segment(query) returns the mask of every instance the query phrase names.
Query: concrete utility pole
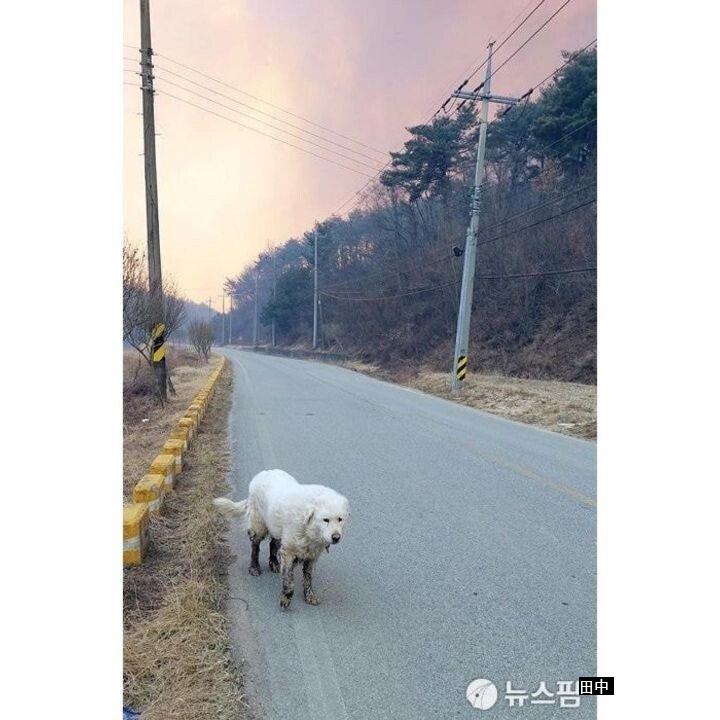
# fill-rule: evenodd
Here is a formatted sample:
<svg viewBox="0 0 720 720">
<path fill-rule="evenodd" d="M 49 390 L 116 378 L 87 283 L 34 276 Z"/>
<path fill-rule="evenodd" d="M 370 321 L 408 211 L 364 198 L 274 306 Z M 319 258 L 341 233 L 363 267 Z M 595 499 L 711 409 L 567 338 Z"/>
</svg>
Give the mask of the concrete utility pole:
<svg viewBox="0 0 720 720">
<path fill-rule="evenodd" d="M 254 309 L 253 336 L 253 348 L 255 348 L 257 344 L 257 337 L 258 315 L 258 291 L 259 273 L 256 269 L 255 280 L 255 286 Z"/>
<path fill-rule="evenodd" d="M 149 286 L 150 298 L 152 359 L 156 382 L 161 401 L 165 402 L 167 395 L 167 377 L 165 359 L 165 327 L 163 321 L 163 294 L 161 264 L 155 138 L 153 72 L 149 0 L 140 0 L 141 49 L 141 81 L 143 116 L 144 153 Z"/>
<path fill-rule="evenodd" d="M 484 163 L 488 118 L 489 102 L 495 102 L 512 106 L 519 101 L 515 98 L 491 95 L 490 90 L 493 41 L 488 46 L 488 55 L 484 82 L 472 92 L 455 91 L 452 96 L 468 101 L 481 100 L 480 122 L 475 174 L 471 208 L 471 216 L 466 238 L 460 302 L 457 326 L 452 377 L 452 392 L 459 391 L 465 378 L 468 365 L 468 353 L 470 322 L 472 304 L 480 214 L 480 198 L 484 175 Z"/>
<path fill-rule="evenodd" d="M 314 230 L 314 292 L 313 299 L 313 339 L 312 344 L 313 350 L 317 348 L 318 313 L 318 240 L 317 223 Z"/>
<path fill-rule="evenodd" d="M 272 258 L 273 280 L 273 295 L 272 293 L 273 303 L 276 299 L 276 256 L 273 251 Z M 276 328 L 274 316 L 273 317 L 271 328 L 271 343 L 273 348 L 277 347 L 276 346 Z"/>
<path fill-rule="evenodd" d="M 234 297 L 233 293 L 230 293 L 230 306 L 229 329 L 229 333 L 228 331 L 229 339 L 229 344 L 232 345 L 233 343 L 233 315 Z"/>
<path fill-rule="evenodd" d="M 221 345 L 225 346 L 226 340 L 226 326 L 225 303 L 225 294 L 223 291 L 222 298 L 222 336 Z"/>
</svg>

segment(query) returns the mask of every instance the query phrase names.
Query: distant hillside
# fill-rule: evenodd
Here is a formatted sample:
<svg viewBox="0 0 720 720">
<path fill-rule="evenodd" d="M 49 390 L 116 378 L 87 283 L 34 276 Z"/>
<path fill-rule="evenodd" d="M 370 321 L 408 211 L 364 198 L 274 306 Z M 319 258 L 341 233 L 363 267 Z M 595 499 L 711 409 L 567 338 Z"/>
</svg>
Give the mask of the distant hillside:
<svg viewBox="0 0 720 720">
<path fill-rule="evenodd" d="M 313 336 L 313 265 L 317 255 L 320 296 L 319 344 L 386 367 L 414 367 L 425 363 L 447 371 L 452 361 L 479 126 L 475 107 L 462 103 L 452 111 L 437 115 L 431 123 L 407 128 L 411 138 L 343 216 L 333 215 L 302 235 L 261 254 L 255 262 L 229 281 L 234 299 L 233 337 L 245 341 L 253 336 L 256 296 L 260 306 L 258 340 L 267 343 L 273 321 L 278 345 L 305 343 Z M 480 194 L 480 215 L 471 324 L 471 369 L 484 372 L 595 383 L 596 371 L 596 51 L 563 54 L 563 62 L 551 81 L 520 106 L 498 115 L 488 126 L 485 177 Z"/>
</svg>

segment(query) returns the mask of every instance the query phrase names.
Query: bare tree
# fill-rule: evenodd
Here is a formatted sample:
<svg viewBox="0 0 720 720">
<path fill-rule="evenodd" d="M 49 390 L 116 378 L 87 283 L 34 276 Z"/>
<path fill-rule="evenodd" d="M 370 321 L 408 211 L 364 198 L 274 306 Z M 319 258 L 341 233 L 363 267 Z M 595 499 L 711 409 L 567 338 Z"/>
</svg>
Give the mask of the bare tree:
<svg viewBox="0 0 720 720">
<path fill-rule="evenodd" d="M 153 324 L 153 316 L 150 305 L 151 301 L 147 276 L 145 269 L 146 265 L 144 254 L 126 242 L 123 247 L 123 340 L 137 351 L 152 368 L 151 335 Z M 181 326 L 185 318 L 185 300 L 171 280 L 164 280 L 163 285 L 163 298 L 162 317 L 165 328 L 166 340 Z M 168 384 L 170 391 L 174 393 L 172 382 L 168 376 Z"/>
<path fill-rule="evenodd" d="M 206 361 L 208 360 L 211 352 L 214 335 L 214 327 L 210 322 L 202 321 L 193 321 L 188 328 L 188 337 L 198 355 Z"/>
</svg>

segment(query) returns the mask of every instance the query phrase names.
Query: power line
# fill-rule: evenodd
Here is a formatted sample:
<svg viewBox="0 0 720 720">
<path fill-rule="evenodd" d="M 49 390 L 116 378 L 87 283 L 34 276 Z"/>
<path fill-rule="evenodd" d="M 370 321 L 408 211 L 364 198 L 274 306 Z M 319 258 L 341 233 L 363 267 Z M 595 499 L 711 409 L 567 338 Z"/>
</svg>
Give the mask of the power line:
<svg viewBox="0 0 720 720">
<path fill-rule="evenodd" d="M 550 216 L 541 220 L 494 237 L 477 243 L 480 245 L 486 245 L 504 238 L 532 228 L 554 219 L 561 217 L 596 202 L 597 198 L 591 198 L 591 199 L 556 214 Z"/>
<path fill-rule="evenodd" d="M 589 266 L 580 268 L 570 268 L 547 271 L 541 271 L 530 273 L 524 273 L 501 275 L 479 275 L 475 276 L 475 280 L 499 280 L 528 279 L 538 277 L 564 275 L 588 272 L 594 272 L 597 270 L 596 266 Z M 336 295 L 323 291 L 320 293 L 326 296 L 336 299 L 348 301 L 378 301 L 394 299 L 438 290 L 447 287 L 459 284 L 462 281 L 452 281 L 429 287 L 418 288 L 398 294 L 377 296 L 373 297 L 351 297 Z"/>
<path fill-rule="evenodd" d="M 517 49 L 497 68 L 492 72 L 491 77 L 502 67 L 508 62 L 539 33 L 542 29 L 548 25 L 571 0 L 565 0 L 564 4 L 561 6 Z M 357 191 L 345 200 L 337 209 L 333 211 L 332 215 L 337 214 L 352 201 L 356 199 L 354 205 L 358 202 L 362 194 L 375 178 L 379 176 L 391 163 L 391 158 L 386 164 L 376 175 L 367 182 Z M 501 48 L 524 24 L 529 18 L 543 3 L 541 1 L 523 20 L 500 44 L 495 52 Z M 487 60 L 474 71 L 468 79 L 460 85 L 458 89 L 462 88 L 470 78 L 483 67 Z M 437 111 L 426 120 L 425 125 L 437 115 Z M 456 113 L 463 105 L 465 101 L 462 101 L 455 110 Z M 483 83 L 474 89 L 477 91 L 482 87 Z"/>
<path fill-rule="evenodd" d="M 155 53 L 156 57 L 162 58 L 221 85 L 253 99 L 266 105 L 312 125 L 365 148 L 369 150 L 373 150 L 385 156 L 386 151 L 373 147 L 321 124 L 313 121 L 273 103 L 227 83 L 222 80 L 181 62 L 161 53 Z"/>
<path fill-rule="evenodd" d="M 379 159 L 371 156 L 361 151 L 335 141 L 320 134 L 316 133 L 252 106 L 224 93 L 218 91 L 208 86 L 193 80 L 162 66 L 155 65 L 156 69 L 170 74 L 205 90 L 227 99 L 252 111 L 286 125 L 295 129 L 365 158 L 375 163 L 380 163 Z M 193 93 L 193 91 L 163 77 L 158 75 L 157 78 Z M 253 118 L 260 122 L 264 121 Z"/>
<path fill-rule="evenodd" d="M 584 47 L 571 55 L 565 62 L 554 70 L 543 79 L 534 85 L 527 91 L 523 97 L 529 99 L 529 97 L 536 89 L 555 76 L 564 68 L 578 58 L 582 54 L 586 52 L 591 46 L 597 43 L 597 38 L 595 38 Z M 501 117 L 505 116 L 514 106 L 509 106 L 498 115 Z M 527 106 L 523 105 L 523 110 Z"/>
<path fill-rule="evenodd" d="M 526 225 L 477 243 L 478 246 L 492 243 L 540 225 L 573 212 L 596 202 L 596 198 L 592 198 L 558 213 L 553 214 L 536 222 Z M 560 201 L 589 188 L 597 183 L 593 182 L 577 190 L 565 194 L 552 200 L 545 201 L 526 210 L 515 214 L 495 224 L 481 228 L 482 232 L 498 227 L 524 215 Z M 382 277 L 387 274 L 384 269 L 380 271 L 364 277 L 340 282 L 327 286 L 332 290 L 337 290 L 351 282 L 361 283 L 376 277 Z M 414 266 L 414 270 L 422 270 L 449 259 L 444 255 L 422 264 Z M 343 292 L 362 292 L 362 290 L 343 290 Z M 396 270 L 401 266 L 395 265 L 391 268 Z"/>
<path fill-rule="evenodd" d="M 230 111 L 271 128 L 279 132 L 284 133 L 301 141 L 310 144 L 323 150 L 334 154 L 344 159 L 364 166 L 374 171 L 378 167 L 347 155 L 290 131 L 254 117 L 250 115 L 181 85 L 165 78 L 156 75 L 156 78 L 166 83 L 190 93 L 209 102 L 211 102 Z"/>
<path fill-rule="evenodd" d="M 339 163 L 334 160 L 292 143 L 241 123 L 202 106 L 167 92 L 168 91 L 156 91 L 160 94 L 172 98 L 232 123 L 246 129 L 282 143 L 320 159 L 360 175 L 371 178 L 367 173 Z"/>
<path fill-rule="evenodd" d="M 490 78 L 491 78 L 496 74 L 535 37 L 567 6 L 572 0 L 565 0 L 565 2 L 537 29 L 507 58 L 491 73 Z"/>
<path fill-rule="evenodd" d="M 593 45 L 597 43 L 597 38 L 595 38 L 584 47 L 571 55 L 565 62 L 549 74 L 542 80 L 534 85 L 531 89 L 532 92 L 548 80 L 553 77 L 565 67 L 586 51 Z"/>
<path fill-rule="evenodd" d="M 541 0 L 530 12 L 513 30 L 505 39 L 501 41 L 497 48 L 492 53 L 493 56 L 515 35 L 537 10 L 544 4 L 545 0 Z M 456 92 L 460 91 L 487 63 L 489 59 L 485 59 L 481 64 L 476 67 L 460 85 L 456 88 Z M 448 101 L 453 96 L 451 95 L 439 109 L 434 113 L 433 117 L 443 110 Z M 479 90 L 484 83 L 482 83 L 475 91 Z M 458 109 L 464 104 L 462 102 Z"/>
</svg>

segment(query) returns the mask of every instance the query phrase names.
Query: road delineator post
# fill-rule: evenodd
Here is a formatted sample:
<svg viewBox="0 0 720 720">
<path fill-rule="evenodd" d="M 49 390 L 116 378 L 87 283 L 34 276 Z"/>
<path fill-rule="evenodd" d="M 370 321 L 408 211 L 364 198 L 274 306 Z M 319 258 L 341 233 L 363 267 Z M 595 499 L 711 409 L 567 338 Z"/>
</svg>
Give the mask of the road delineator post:
<svg viewBox="0 0 720 720">
<path fill-rule="evenodd" d="M 194 428 L 195 428 L 194 432 L 199 428 L 200 420 L 200 413 L 198 408 L 189 408 L 185 413 L 184 418 L 191 419 L 194 423 Z"/>
<path fill-rule="evenodd" d="M 203 404 L 199 402 L 195 401 L 188 407 L 188 412 L 192 411 L 196 411 L 198 416 L 199 421 L 203 419 L 205 411 Z"/>
<path fill-rule="evenodd" d="M 175 475 L 182 473 L 183 463 L 183 444 L 182 440 L 174 439 L 170 439 L 164 444 L 161 453 L 166 454 L 173 455 L 175 459 Z"/>
<path fill-rule="evenodd" d="M 158 514 L 161 510 L 165 493 L 165 477 L 160 474 L 147 474 L 136 484 L 133 490 L 133 501 L 136 503 L 146 503 L 148 506 L 148 510 L 151 515 Z"/>
<path fill-rule="evenodd" d="M 149 515 L 148 503 L 132 503 L 123 507 L 123 565 L 137 565 L 141 563 L 147 544 L 147 534 Z"/>
<path fill-rule="evenodd" d="M 182 428 L 186 428 L 188 433 L 188 442 L 191 442 L 195 434 L 196 423 L 194 419 L 187 417 L 183 417 L 178 421 L 178 426 Z"/>
<path fill-rule="evenodd" d="M 169 436 L 169 439 L 174 440 L 179 440 L 183 445 L 183 453 L 187 451 L 189 444 L 190 430 L 186 427 L 178 426 L 172 430 Z"/>
<path fill-rule="evenodd" d="M 149 474 L 158 474 L 163 476 L 165 480 L 166 491 L 173 488 L 174 481 L 176 462 L 174 455 L 166 454 L 159 454 L 153 461 L 150 466 Z"/>
</svg>

